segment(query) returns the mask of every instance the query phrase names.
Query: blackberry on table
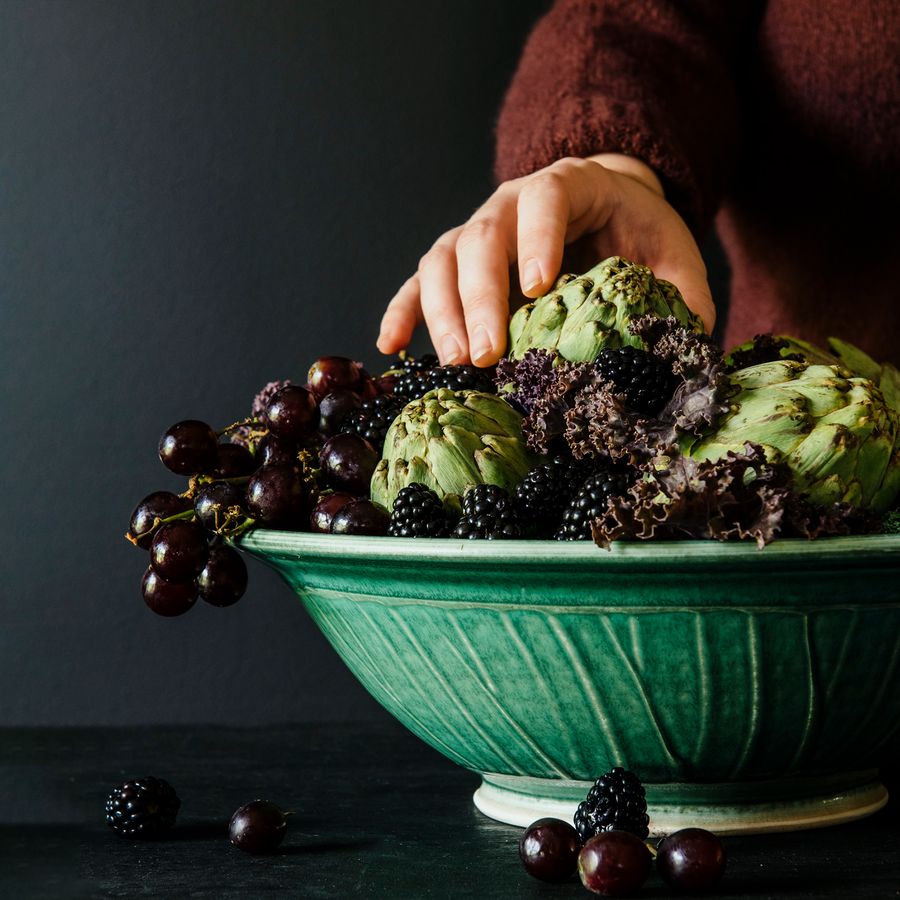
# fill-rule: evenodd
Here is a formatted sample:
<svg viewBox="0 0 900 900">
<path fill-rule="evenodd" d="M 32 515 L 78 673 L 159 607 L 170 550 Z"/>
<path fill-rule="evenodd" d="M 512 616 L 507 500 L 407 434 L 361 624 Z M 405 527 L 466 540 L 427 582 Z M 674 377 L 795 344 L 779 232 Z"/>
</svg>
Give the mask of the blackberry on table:
<svg viewBox="0 0 900 900">
<path fill-rule="evenodd" d="M 621 767 L 616 767 L 595 781 L 586 798 L 579 804 L 574 817 L 574 823 L 583 843 L 600 832 L 616 830 L 628 831 L 642 840 L 646 839 L 649 833 L 645 791 L 638 777 L 632 772 Z"/>
<path fill-rule="evenodd" d="M 107 823 L 121 836 L 135 840 L 157 838 L 175 823 L 180 801 L 171 785 L 164 779 L 146 777 L 125 783 L 110 794 L 106 802 Z"/>
<path fill-rule="evenodd" d="M 623 496 L 631 485 L 631 479 L 625 474 L 600 470 L 589 476 L 562 515 L 562 520 L 555 534 L 555 539 L 566 541 L 592 539 L 591 525 L 594 520 L 606 511 L 608 498 Z"/>
<path fill-rule="evenodd" d="M 352 432 L 360 435 L 377 449 L 383 446 L 386 435 L 391 425 L 406 404 L 406 398 L 393 394 L 382 394 L 363 402 L 360 407 L 347 413 L 341 423 L 341 432 Z"/>
<path fill-rule="evenodd" d="M 442 500 L 437 493 L 421 483 L 413 482 L 401 490 L 394 501 L 387 535 L 396 537 L 433 538 L 447 537 L 450 530 Z"/>
<path fill-rule="evenodd" d="M 599 369 L 603 379 L 613 384 L 618 391 L 625 394 L 629 406 L 639 413 L 653 415 L 659 412 L 673 395 L 679 380 L 666 365 L 649 351 L 631 346 L 602 349 L 593 362 Z"/>
<path fill-rule="evenodd" d="M 536 524 L 542 533 L 552 535 L 561 520 L 563 511 L 569 504 L 582 483 L 594 467 L 593 462 L 558 456 L 548 463 L 543 464 L 530 471 L 516 489 L 516 506 Z"/>
</svg>

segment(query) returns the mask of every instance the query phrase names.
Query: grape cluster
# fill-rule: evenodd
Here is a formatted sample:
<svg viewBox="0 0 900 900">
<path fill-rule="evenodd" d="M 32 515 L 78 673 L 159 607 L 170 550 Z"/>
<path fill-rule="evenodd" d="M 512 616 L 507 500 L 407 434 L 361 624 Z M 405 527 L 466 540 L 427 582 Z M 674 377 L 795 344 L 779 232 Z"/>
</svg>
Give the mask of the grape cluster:
<svg viewBox="0 0 900 900">
<path fill-rule="evenodd" d="M 249 418 L 218 431 L 198 419 L 181 421 L 167 429 L 158 443 L 159 457 L 168 470 L 190 479 L 186 490 L 180 494 L 160 490 L 144 497 L 133 511 L 127 538 L 149 553 L 149 564 L 142 579 L 142 595 L 148 607 L 162 616 L 178 616 L 190 610 L 199 598 L 214 606 L 227 607 L 238 601 L 247 589 L 248 574 L 241 555 L 225 540 L 252 526 L 285 530 L 378 535 L 387 534 L 389 511 L 368 499 L 369 483 L 381 455 L 363 435 L 342 425 L 358 410 L 395 387 L 392 378 L 374 378 L 358 363 L 345 357 L 326 356 L 313 363 L 304 386 L 286 381 L 269 383 L 254 400 Z"/>
</svg>

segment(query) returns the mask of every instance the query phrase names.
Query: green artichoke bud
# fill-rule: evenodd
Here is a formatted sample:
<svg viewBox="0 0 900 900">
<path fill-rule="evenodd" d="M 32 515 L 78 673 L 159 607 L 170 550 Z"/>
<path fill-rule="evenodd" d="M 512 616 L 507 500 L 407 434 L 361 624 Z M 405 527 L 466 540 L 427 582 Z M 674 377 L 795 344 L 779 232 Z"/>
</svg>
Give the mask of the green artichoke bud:
<svg viewBox="0 0 900 900">
<path fill-rule="evenodd" d="M 868 379 L 850 376 L 846 368 L 786 360 L 759 364 L 733 373 L 730 378 L 741 389 L 731 400 L 731 410 L 712 433 L 691 441 L 683 450 L 697 460 L 718 459 L 729 451 L 740 452 L 748 440 L 763 447 L 770 462 L 786 461 L 794 475 L 796 488 L 817 503 L 846 502 L 881 514 L 891 508 L 900 491 L 900 415 L 886 403 L 881 391 Z"/>
<path fill-rule="evenodd" d="M 675 316 L 684 326 L 699 332 L 703 331 L 702 321 L 687 308 L 677 288 L 670 283 L 656 278 L 648 267 L 634 264 L 621 257 L 610 257 L 581 276 L 565 275 L 559 279 L 551 292 L 520 308 L 512 317 L 509 328 L 509 356 L 518 360 L 530 349 L 556 350 L 562 358 L 574 362 L 593 361 L 601 349 L 630 345 L 642 347 L 641 339 L 627 332 L 629 322 L 644 315 Z"/>
<path fill-rule="evenodd" d="M 455 392 L 438 388 L 406 406 L 387 432 L 383 454 L 371 481 L 370 493 L 372 500 L 390 509 L 400 490 L 412 482 L 423 483 L 438 493 L 449 513 L 459 516 L 460 498 L 468 487 L 484 483 L 494 484 L 509 490 L 514 489 L 530 470 L 541 463 L 541 457 L 527 449 L 522 432 L 522 415 L 497 396 L 474 391 Z"/>
<path fill-rule="evenodd" d="M 886 402 L 896 410 L 900 412 L 900 370 L 889 362 L 880 364 L 863 351 L 849 343 L 833 337 L 828 339 L 829 350 L 825 350 L 801 339 L 786 335 L 773 335 L 775 339 L 784 343 L 779 352 L 782 357 L 799 356 L 808 363 L 816 365 L 842 366 L 848 370 L 851 375 L 870 380 L 880 389 Z M 752 348 L 754 341 L 748 341 L 732 350 L 726 361 L 731 361 L 734 353 Z"/>
</svg>

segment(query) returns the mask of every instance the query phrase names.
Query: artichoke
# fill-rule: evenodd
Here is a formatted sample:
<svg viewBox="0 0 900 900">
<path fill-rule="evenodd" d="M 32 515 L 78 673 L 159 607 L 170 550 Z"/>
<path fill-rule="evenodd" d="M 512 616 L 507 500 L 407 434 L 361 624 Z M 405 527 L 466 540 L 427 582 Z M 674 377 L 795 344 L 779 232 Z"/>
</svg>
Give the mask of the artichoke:
<svg viewBox="0 0 900 900">
<path fill-rule="evenodd" d="M 372 478 L 370 490 L 371 499 L 390 509 L 400 490 L 414 481 L 424 484 L 438 493 L 448 512 L 458 518 L 460 513 L 460 498 L 469 486 L 485 483 L 497 485 L 508 490 L 514 489 L 529 471 L 541 463 L 541 458 L 526 447 L 522 432 L 522 416 L 497 396 L 474 391 L 455 392 L 447 389 L 437 389 L 408 404 L 391 426 L 385 438 L 383 456 Z"/>
<path fill-rule="evenodd" d="M 611 257 L 580 276 L 562 275 L 551 292 L 520 308 L 511 318 L 509 330 L 509 356 L 518 360 L 530 349 L 556 350 L 562 358 L 575 362 L 592 361 L 602 349 L 628 345 L 643 347 L 641 340 L 628 332 L 629 321 L 646 315 L 675 316 L 681 324 L 698 332 L 704 331 L 702 321 L 687 308 L 677 288 L 669 282 L 657 279 L 648 267 L 634 264 L 621 257 Z"/>
<path fill-rule="evenodd" d="M 740 391 L 731 399 L 731 411 L 724 416 L 711 434 L 686 440 L 683 450 L 697 460 L 719 459 L 730 451 L 741 452 L 748 441 L 762 446 L 769 462 L 786 462 L 793 472 L 796 489 L 818 503 L 844 502 L 879 513 L 889 510 L 900 492 L 900 417 L 885 401 L 880 389 L 867 378 L 852 377 L 843 366 L 818 365 L 790 360 L 763 363 L 737 371 L 730 376 Z"/>
<path fill-rule="evenodd" d="M 772 335 L 773 341 L 777 343 L 781 357 L 799 357 L 809 363 L 842 366 L 848 370 L 851 375 L 867 379 L 879 387 L 886 402 L 896 410 L 900 411 L 900 370 L 889 362 L 880 364 L 863 351 L 848 342 L 833 337 L 828 339 L 829 350 L 824 350 L 799 338 L 786 335 Z M 734 359 L 735 354 L 752 349 L 756 339 L 743 344 L 731 351 L 728 360 Z"/>
</svg>

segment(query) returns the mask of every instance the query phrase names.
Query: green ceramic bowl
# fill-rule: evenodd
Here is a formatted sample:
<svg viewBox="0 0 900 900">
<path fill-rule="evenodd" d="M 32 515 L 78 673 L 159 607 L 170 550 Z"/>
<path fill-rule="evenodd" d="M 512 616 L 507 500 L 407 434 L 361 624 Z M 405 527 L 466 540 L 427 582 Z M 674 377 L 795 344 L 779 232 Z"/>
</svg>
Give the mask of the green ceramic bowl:
<svg viewBox="0 0 900 900">
<path fill-rule="evenodd" d="M 297 592 L 310 614 L 351 670 L 380 703 L 417 735 L 454 761 L 483 775 L 475 803 L 483 813 L 522 826 L 545 814 L 569 818 L 595 778 L 615 765 L 630 768 L 645 782 L 654 834 L 693 824 L 723 833 L 794 829 L 841 822 L 872 813 L 887 801 L 876 770 L 900 752 L 900 536 L 876 536 L 776 542 L 760 552 L 750 543 L 693 542 L 616 544 L 609 553 L 587 543 L 473 541 L 346 537 L 256 530 L 240 539 L 239 547 L 276 569 Z"/>
</svg>

